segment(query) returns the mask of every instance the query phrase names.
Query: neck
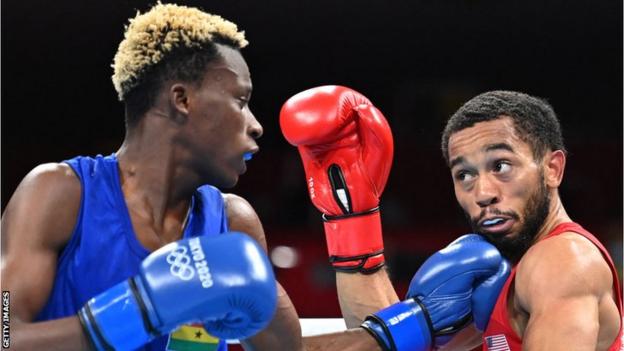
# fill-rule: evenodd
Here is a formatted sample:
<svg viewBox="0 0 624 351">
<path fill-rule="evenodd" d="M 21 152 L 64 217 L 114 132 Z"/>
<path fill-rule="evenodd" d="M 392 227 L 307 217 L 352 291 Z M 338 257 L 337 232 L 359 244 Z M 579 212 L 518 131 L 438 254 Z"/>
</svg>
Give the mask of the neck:
<svg viewBox="0 0 624 351">
<path fill-rule="evenodd" d="M 161 116 L 152 116 L 148 114 L 142 118 L 138 125 L 128 132 L 122 145 L 116 153 L 119 164 L 121 186 L 130 212 L 149 219 L 157 227 L 164 226 L 165 219 L 172 216 L 183 221 L 189 207 L 192 194 L 199 185 L 198 177 L 187 166 L 184 149 L 176 140 L 176 130 L 168 125 L 168 119 Z"/>
<path fill-rule="evenodd" d="M 535 243 L 541 240 L 547 236 L 555 227 L 562 223 L 568 222 L 572 221 L 565 210 L 562 203 L 557 191 L 554 191 L 552 195 L 550 204 L 549 213 L 537 236 L 535 237 L 534 242 Z"/>
</svg>

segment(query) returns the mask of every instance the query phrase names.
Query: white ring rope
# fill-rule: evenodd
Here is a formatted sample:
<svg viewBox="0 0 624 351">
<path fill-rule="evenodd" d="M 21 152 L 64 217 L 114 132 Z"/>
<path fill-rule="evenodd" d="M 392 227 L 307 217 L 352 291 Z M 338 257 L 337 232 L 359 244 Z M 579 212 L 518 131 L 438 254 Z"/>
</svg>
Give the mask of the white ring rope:
<svg viewBox="0 0 624 351">
<path fill-rule="evenodd" d="M 342 331 L 347 329 L 343 318 L 301 318 L 300 321 L 303 336 L 310 336 L 330 333 Z M 237 344 L 240 342 L 237 340 L 227 340 L 227 344 Z"/>
</svg>

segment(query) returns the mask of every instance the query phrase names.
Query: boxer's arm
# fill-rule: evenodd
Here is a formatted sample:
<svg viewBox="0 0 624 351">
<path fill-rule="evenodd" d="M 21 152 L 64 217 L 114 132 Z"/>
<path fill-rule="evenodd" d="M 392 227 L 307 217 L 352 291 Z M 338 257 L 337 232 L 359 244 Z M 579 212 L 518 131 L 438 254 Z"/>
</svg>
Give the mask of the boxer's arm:
<svg viewBox="0 0 624 351">
<path fill-rule="evenodd" d="M 70 238 L 76 220 L 81 198 L 81 186 L 79 180 L 67 164 L 47 164 L 36 167 L 24 178 L 11 198 L 3 214 L 2 223 L 2 290 L 10 291 L 11 349 L 18 350 L 44 349 L 49 350 L 83 350 L 89 348 L 77 316 L 52 321 L 33 323 L 34 319 L 46 303 L 53 285 L 59 253 Z"/>
<path fill-rule="evenodd" d="M 306 351 L 380 351 L 382 350 L 375 339 L 365 330 L 361 328 L 353 328 L 345 331 L 314 336 L 309 336 L 304 338 L 305 347 Z"/>
<path fill-rule="evenodd" d="M 304 337 L 304 343 L 307 351 L 381 351 L 382 349 L 374 338 L 362 328 L 353 328 L 342 332 Z M 437 350 L 441 351 L 444 350 L 471 350 L 481 344 L 481 333 L 472 327 L 468 327 L 458 333 L 458 336 L 454 337 L 452 341 Z"/>
<path fill-rule="evenodd" d="M 382 350 L 377 341 L 365 330 L 361 328 L 353 328 L 345 331 L 304 337 L 303 339 L 306 351 L 380 351 Z M 481 344 L 481 333 L 471 325 L 461 331 L 447 344 L 440 348 L 435 349 L 440 351 L 445 350 L 471 350 Z"/>
<path fill-rule="evenodd" d="M 613 341 L 619 328 L 619 316 L 612 294 L 612 276 L 608 265 L 597 248 L 586 239 L 576 234 L 566 234 L 540 242 L 531 248 L 519 264 L 515 282 L 515 295 L 520 308 L 530 316 L 522 337 L 525 350 L 589 350 L 602 349 Z M 608 339 L 603 341 L 606 345 L 597 344 L 602 339 Z M 611 329 L 611 338 L 599 334 L 609 334 Z"/>
<path fill-rule="evenodd" d="M 276 312 L 274 318 L 266 329 L 249 339 L 240 341 L 246 350 L 302 350 L 301 331 L 299 320 L 295 309 L 285 290 L 278 284 L 278 299 Z M 256 213 L 249 203 L 241 197 L 231 194 L 225 194 L 224 197 L 230 230 L 247 233 L 256 240 L 266 251 L 267 247 L 264 231 L 261 223 Z"/>
<path fill-rule="evenodd" d="M 383 268 L 372 274 L 348 273 L 336 272 L 336 282 L 339 301 L 343 318 L 344 318 L 347 328 L 353 328 L 357 327 L 364 321 L 365 317 L 379 310 L 387 307 L 399 301 L 399 299 L 390 281 L 385 269 Z"/>
</svg>

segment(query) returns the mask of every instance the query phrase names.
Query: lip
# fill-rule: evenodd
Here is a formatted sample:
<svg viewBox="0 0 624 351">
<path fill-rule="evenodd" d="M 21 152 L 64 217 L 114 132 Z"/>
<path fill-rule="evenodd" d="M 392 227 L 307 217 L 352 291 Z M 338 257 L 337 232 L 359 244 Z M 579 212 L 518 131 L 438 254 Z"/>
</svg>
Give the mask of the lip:
<svg viewBox="0 0 624 351">
<path fill-rule="evenodd" d="M 259 151 L 259 147 L 253 147 L 255 148 L 246 149 L 248 150 L 244 151 L 240 157 L 239 168 L 238 172 L 240 176 L 241 175 L 245 173 L 247 169 L 247 160 L 245 160 L 245 155 L 248 154 L 254 155 L 255 154 Z"/>
<path fill-rule="evenodd" d="M 259 151 L 259 147 L 255 146 L 257 147 L 251 148 L 249 149 L 244 152 L 243 153 L 243 157 L 244 159 L 244 155 L 248 154 L 253 155 L 254 155 Z"/>
<path fill-rule="evenodd" d="M 479 223 L 479 227 L 483 233 L 500 234 L 509 232 L 513 226 L 515 222 L 514 218 L 499 216 L 493 216 L 482 219 Z M 489 226 L 484 226 L 483 223 L 487 221 L 493 219 L 497 218 L 503 219 L 503 221 L 495 225 Z"/>
</svg>

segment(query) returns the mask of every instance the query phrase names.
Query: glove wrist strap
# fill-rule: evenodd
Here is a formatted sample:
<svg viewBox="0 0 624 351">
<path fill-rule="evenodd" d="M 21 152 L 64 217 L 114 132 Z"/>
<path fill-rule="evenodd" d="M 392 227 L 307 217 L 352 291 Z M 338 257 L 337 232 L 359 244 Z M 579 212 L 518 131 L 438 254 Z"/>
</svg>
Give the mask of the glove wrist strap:
<svg viewBox="0 0 624 351">
<path fill-rule="evenodd" d="M 92 314 L 91 310 L 88 304 L 79 310 L 77 314 L 85 335 L 90 345 L 92 350 L 101 351 L 99 350 L 111 351 L 115 349 L 106 341 L 94 320 Z"/>
<path fill-rule="evenodd" d="M 373 335 L 373 336 L 384 351 L 428 351 L 432 348 L 431 324 L 428 318 L 426 308 L 416 299 L 411 298 L 397 303 L 368 316 L 365 321 L 361 326 Z"/>
<path fill-rule="evenodd" d="M 97 350 L 134 349 L 152 340 L 154 336 L 147 331 L 141 306 L 137 301 L 137 296 L 130 282 L 134 280 L 131 278 L 114 286 L 88 301 L 78 313 L 80 320 L 87 335 L 91 340 L 93 347 Z M 123 328 L 118 324 L 123 322 Z"/>
<path fill-rule="evenodd" d="M 328 248 L 329 260 L 337 271 L 352 273 L 358 272 L 363 273 L 374 273 L 385 265 L 384 252 L 379 206 L 370 210 L 362 212 L 339 216 L 329 216 L 323 215 L 324 225 Z"/>
<path fill-rule="evenodd" d="M 377 212 L 380 212 L 380 208 L 378 205 L 377 207 L 364 211 L 355 213 L 351 213 L 343 215 L 337 215 L 333 216 L 325 214 L 322 214 L 322 218 L 324 222 L 333 221 L 343 219 L 351 218 L 361 216 L 365 216 L 373 214 Z"/>
</svg>

